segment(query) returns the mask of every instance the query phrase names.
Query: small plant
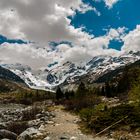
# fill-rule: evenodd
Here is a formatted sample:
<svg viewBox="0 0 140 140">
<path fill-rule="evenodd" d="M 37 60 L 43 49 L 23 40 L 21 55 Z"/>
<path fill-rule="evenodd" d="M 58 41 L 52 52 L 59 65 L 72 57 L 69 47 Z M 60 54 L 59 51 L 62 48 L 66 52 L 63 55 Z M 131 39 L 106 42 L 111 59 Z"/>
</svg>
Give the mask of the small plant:
<svg viewBox="0 0 140 140">
<path fill-rule="evenodd" d="M 22 120 L 26 121 L 35 119 L 37 113 L 38 115 L 42 110 L 42 108 L 35 106 L 34 106 L 29 109 L 23 111 L 22 114 L 23 112 L 23 116 Z"/>
<path fill-rule="evenodd" d="M 94 109 L 92 108 L 85 108 L 83 109 L 79 112 L 81 119 L 87 122 L 91 120 L 91 116 L 92 117 L 94 113 Z"/>
<path fill-rule="evenodd" d="M 28 128 L 28 125 L 26 121 L 21 121 L 23 122 L 13 122 L 8 125 L 7 129 L 10 131 L 15 133 L 19 135 L 21 133 Z"/>
</svg>

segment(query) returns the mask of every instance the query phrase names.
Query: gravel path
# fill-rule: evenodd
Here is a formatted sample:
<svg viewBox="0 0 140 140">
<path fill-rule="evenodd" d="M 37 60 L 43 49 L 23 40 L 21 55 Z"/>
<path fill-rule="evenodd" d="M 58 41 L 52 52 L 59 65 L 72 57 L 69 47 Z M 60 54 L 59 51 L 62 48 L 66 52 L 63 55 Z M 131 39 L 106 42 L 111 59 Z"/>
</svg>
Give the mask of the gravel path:
<svg viewBox="0 0 140 140">
<path fill-rule="evenodd" d="M 108 140 L 104 138 L 94 138 L 90 135 L 85 135 L 81 133 L 83 132 L 81 132 L 77 123 L 79 120 L 79 118 L 78 117 L 74 115 L 64 111 L 61 107 L 57 107 L 54 111 L 54 112 L 56 116 L 52 121 L 50 121 L 49 125 L 48 123 L 45 129 L 46 133 L 47 131 L 47 136 L 45 140 Z"/>
</svg>

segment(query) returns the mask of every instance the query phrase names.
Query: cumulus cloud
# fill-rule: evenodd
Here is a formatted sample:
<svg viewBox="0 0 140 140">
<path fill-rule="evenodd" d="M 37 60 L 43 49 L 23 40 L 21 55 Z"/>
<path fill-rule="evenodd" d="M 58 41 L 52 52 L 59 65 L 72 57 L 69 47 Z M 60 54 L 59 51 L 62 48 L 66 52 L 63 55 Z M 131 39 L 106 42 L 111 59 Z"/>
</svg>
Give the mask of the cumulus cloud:
<svg viewBox="0 0 140 140">
<path fill-rule="evenodd" d="M 4 35 L 11 38 L 25 38 L 32 41 L 44 43 L 48 43 L 50 41 L 59 41 L 66 40 L 75 41 L 75 36 L 73 32 L 72 28 L 69 28 L 70 24 L 70 22 L 67 18 L 67 16 L 72 16 L 75 14 L 75 10 L 77 10 L 82 13 L 83 13 L 89 10 L 93 10 L 93 7 L 83 3 L 82 0 L 30 0 L 0 0 L 0 5 L 1 13 L 0 17 L 3 22 L 0 26 L 0 33 Z M 81 34 L 80 30 L 76 33 L 81 36 Z"/>
<path fill-rule="evenodd" d="M 67 61 L 71 61 L 77 64 L 83 64 L 90 60 L 93 57 L 99 55 L 118 55 L 119 51 L 111 49 L 108 49 L 108 46 L 111 40 L 115 38 L 121 38 L 122 35 L 124 30 L 120 28 L 116 29 L 110 29 L 105 36 L 97 37 L 88 38 L 85 34 L 85 37 L 82 37 L 77 40 L 77 45 L 72 46 L 68 44 L 61 44 L 57 46 L 55 50 L 54 50 L 50 47 L 41 47 L 40 45 L 34 44 L 11 44 L 5 43 L 0 46 L 0 60 L 4 63 L 12 64 L 16 63 L 20 63 L 22 64 L 31 66 L 34 69 L 38 69 L 42 67 L 46 67 L 49 64 L 56 61 L 63 64 Z M 81 37 L 84 34 L 81 30 Z M 77 31 L 78 29 L 76 30 L 75 31 L 75 36 Z"/>
<path fill-rule="evenodd" d="M 30 66 L 34 69 L 37 69 L 44 66 L 47 66 L 47 64 L 53 61 L 53 57 L 46 53 L 45 52 L 43 49 L 38 49 L 36 48 L 35 50 L 35 46 L 31 44 L 24 44 L 18 45 L 20 44 L 13 44 L 5 43 L 0 46 L 0 60 L 2 60 L 2 63 L 9 64 L 21 63 L 21 64 Z"/>
<path fill-rule="evenodd" d="M 122 48 L 122 51 L 124 51 L 128 52 L 132 50 L 135 51 L 140 51 L 140 25 L 137 25 L 135 30 L 134 28 L 134 30 L 129 32 L 125 37 L 123 37 L 124 44 Z"/>
<path fill-rule="evenodd" d="M 0 0 L 0 33 L 7 37 L 12 38 L 28 40 L 35 43 L 23 44 L 11 44 L 5 43 L 0 46 L 0 60 L 4 63 L 19 63 L 30 66 L 35 69 L 45 67 L 49 64 L 55 61 L 62 63 L 66 61 L 72 61 L 78 64 L 78 63 L 85 62 L 92 58 L 93 56 L 105 54 L 112 55 L 118 55 L 119 51 L 108 48 L 110 41 L 114 39 L 119 40 L 124 40 L 126 45 L 122 48 L 125 49 L 127 44 L 128 45 L 131 38 L 135 39 L 137 40 L 139 36 L 133 38 L 133 34 L 138 34 L 138 29 L 130 34 L 125 36 L 125 29 L 124 27 L 116 29 L 110 28 L 112 29 L 108 30 L 106 35 L 98 37 L 94 37 L 94 35 L 91 35 L 84 31 L 83 32 L 83 27 L 76 28 L 70 24 L 71 20 L 66 17 L 70 16 L 74 16 L 77 11 L 84 13 L 87 11 L 92 10 L 100 17 L 100 12 L 96 10 L 96 8 L 82 2 L 82 0 Z M 58 45 L 54 51 L 48 43 L 52 41 L 57 42 L 66 41 L 71 42 L 72 46 L 65 44 Z M 116 0 L 105 0 L 106 5 L 110 8 L 118 1 Z M 136 44 L 140 41 L 135 41 Z"/>
<path fill-rule="evenodd" d="M 81 45 L 81 41 L 87 40 L 93 38 L 87 33 L 82 31 L 82 28 L 75 29 L 74 27 L 70 25 L 71 20 L 66 17 L 71 16 L 75 16 L 76 10 L 82 13 L 91 10 L 97 12 L 95 8 L 82 2 L 82 0 L 25 0 L 0 0 L 0 22 L 1 20 L 0 29 L 0 34 L 4 35 L 9 38 L 16 39 L 21 39 L 28 40 L 37 44 L 39 49 L 38 50 L 35 44 L 26 44 L 22 45 L 18 44 L 4 44 L 0 46 L 1 54 L 0 59 L 6 63 L 14 63 L 18 62 L 23 64 L 27 63 L 29 65 L 33 67 L 39 67 L 39 65 L 46 65 L 52 61 L 53 61 L 53 58 L 57 59 L 61 58 L 63 53 L 69 48 L 59 46 L 59 52 L 52 51 L 52 52 L 43 51 L 49 49 L 49 42 L 52 41 L 60 42 L 65 40 L 73 43 L 74 44 Z M 45 53 L 45 56 L 42 56 L 42 53 Z M 28 57 L 28 62 L 26 61 Z"/>
</svg>

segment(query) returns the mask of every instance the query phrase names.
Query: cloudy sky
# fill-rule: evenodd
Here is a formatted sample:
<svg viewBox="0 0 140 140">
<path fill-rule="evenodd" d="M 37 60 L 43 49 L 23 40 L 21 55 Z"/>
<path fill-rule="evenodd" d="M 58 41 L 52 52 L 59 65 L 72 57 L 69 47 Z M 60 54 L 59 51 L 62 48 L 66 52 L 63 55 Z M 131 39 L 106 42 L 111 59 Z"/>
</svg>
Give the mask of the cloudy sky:
<svg viewBox="0 0 140 140">
<path fill-rule="evenodd" d="M 0 0 L 0 63 L 12 64 L 19 63 L 30 66 L 35 69 L 45 67 L 49 64 L 56 62 L 60 63 L 64 63 L 66 61 L 72 61 L 78 64 L 89 60 L 93 57 L 97 55 L 119 55 L 125 52 L 129 52 L 131 50 L 135 51 L 140 50 L 140 0 Z"/>
</svg>

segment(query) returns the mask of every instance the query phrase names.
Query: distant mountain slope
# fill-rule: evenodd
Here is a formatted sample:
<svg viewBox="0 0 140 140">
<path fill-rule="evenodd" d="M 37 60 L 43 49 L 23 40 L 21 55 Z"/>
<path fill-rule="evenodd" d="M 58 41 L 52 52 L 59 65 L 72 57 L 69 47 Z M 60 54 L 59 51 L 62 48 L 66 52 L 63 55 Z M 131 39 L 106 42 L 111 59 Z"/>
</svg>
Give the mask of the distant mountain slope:
<svg viewBox="0 0 140 140">
<path fill-rule="evenodd" d="M 0 66 L 0 93 L 4 92 L 4 93 L 16 91 L 20 90 L 25 89 L 27 90 L 28 88 L 25 83 L 24 80 L 23 80 L 18 76 L 9 70 L 4 68 Z"/>
<path fill-rule="evenodd" d="M 94 82 L 99 83 L 103 83 L 113 80 L 113 78 L 114 78 L 122 74 L 125 70 L 128 71 L 128 70 L 136 68 L 136 67 L 140 69 L 140 60 L 137 61 L 131 64 L 129 64 L 125 66 L 120 67 L 103 75 L 104 76 L 101 76 Z"/>
<path fill-rule="evenodd" d="M 0 79 L 2 79 L 12 81 L 23 83 L 24 83 L 24 80 L 23 80 L 18 76 L 9 70 L 4 68 L 0 66 Z"/>
</svg>

